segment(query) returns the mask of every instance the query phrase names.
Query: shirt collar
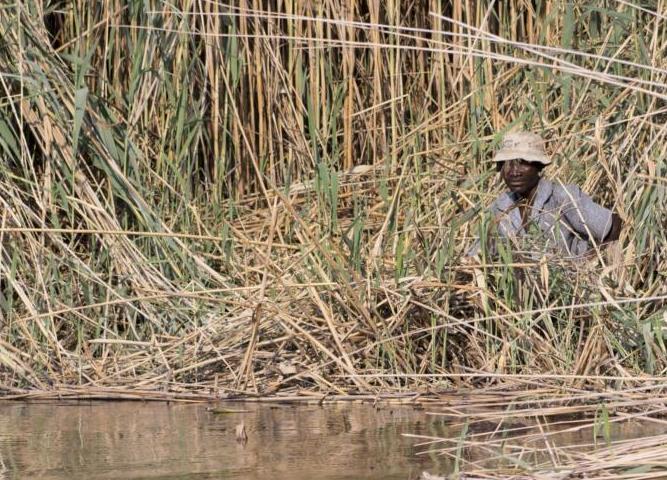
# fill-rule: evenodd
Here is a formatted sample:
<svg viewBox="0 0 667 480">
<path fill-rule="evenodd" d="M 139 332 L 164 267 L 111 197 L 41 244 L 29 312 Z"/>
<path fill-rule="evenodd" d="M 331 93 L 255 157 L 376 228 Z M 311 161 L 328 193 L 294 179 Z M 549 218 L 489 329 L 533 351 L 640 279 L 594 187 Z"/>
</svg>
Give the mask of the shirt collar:
<svg viewBox="0 0 667 480">
<path fill-rule="evenodd" d="M 553 191 L 553 183 L 544 178 L 540 178 L 531 207 L 536 210 L 541 210 L 552 195 Z M 503 210 L 509 211 L 520 199 L 518 193 L 509 191 L 499 197 L 499 207 Z"/>
<path fill-rule="evenodd" d="M 507 234 L 511 233 L 518 234 L 523 231 L 523 227 L 520 213 L 516 205 L 519 200 L 519 195 L 512 192 L 505 192 L 499 199 L 498 206 L 499 210 L 505 213 L 506 217 L 502 225 Z M 540 178 L 529 213 L 529 217 L 532 221 L 543 212 L 544 206 L 550 198 L 553 192 L 553 183 L 546 179 Z"/>
<path fill-rule="evenodd" d="M 531 217 L 537 215 L 542 212 L 544 206 L 550 198 L 553 192 L 553 183 L 546 179 L 541 178 L 538 184 L 536 192 L 531 207 Z"/>
</svg>

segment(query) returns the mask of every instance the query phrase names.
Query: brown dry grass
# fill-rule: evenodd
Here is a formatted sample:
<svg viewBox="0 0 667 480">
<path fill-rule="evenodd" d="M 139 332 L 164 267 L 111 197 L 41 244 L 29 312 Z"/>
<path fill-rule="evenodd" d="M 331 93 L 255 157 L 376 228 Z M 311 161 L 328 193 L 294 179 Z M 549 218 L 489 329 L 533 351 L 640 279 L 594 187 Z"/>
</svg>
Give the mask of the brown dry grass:
<svg viewBox="0 0 667 480">
<path fill-rule="evenodd" d="M 572 388 L 586 386 L 623 388 L 661 377 L 667 367 L 664 339 L 666 241 L 665 236 L 665 2 L 652 9 L 610 0 L 584 5 L 546 1 L 536 10 L 530 2 L 309 2 L 239 1 L 230 7 L 214 1 L 184 1 L 176 8 L 164 2 L 51 2 L 32 0 L 1 8 L 0 91 L 1 204 L 0 245 L 0 362 L 6 394 L 58 391 L 176 396 L 346 394 L 437 390 L 515 382 Z M 504 132 L 519 125 L 542 133 L 557 161 L 546 175 L 577 184 L 620 214 L 625 223 L 615 268 L 602 255 L 588 271 L 554 257 L 530 266 L 526 281 L 516 281 L 511 269 L 523 259 L 505 257 L 474 272 L 460 260 L 473 238 L 484 233 L 483 209 L 501 189 L 486 161 Z"/>
</svg>

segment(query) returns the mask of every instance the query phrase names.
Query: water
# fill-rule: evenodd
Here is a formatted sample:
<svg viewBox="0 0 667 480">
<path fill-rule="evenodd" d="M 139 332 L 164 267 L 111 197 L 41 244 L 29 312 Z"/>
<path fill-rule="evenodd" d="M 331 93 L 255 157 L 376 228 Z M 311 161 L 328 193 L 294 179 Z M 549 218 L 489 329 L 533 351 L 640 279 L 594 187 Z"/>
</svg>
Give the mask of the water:
<svg viewBox="0 0 667 480">
<path fill-rule="evenodd" d="M 17 479 L 233 479 L 308 480 L 313 479 L 344 480 L 383 479 L 414 480 L 424 471 L 444 475 L 454 469 L 452 456 L 434 454 L 416 455 L 427 447 L 417 447 L 418 440 L 400 435 L 406 433 L 452 439 L 439 447 L 456 445 L 462 424 L 454 425 L 441 416 L 433 416 L 409 406 L 384 406 L 378 410 L 368 404 L 344 403 L 320 406 L 255 404 L 223 404 L 216 407 L 246 411 L 237 413 L 216 414 L 208 410 L 209 405 L 126 402 L 78 402 L 61 404 L 47 403 L 0 403 L 0 480 Z M 667 422 L 648 423 L 633 421 L 611 426 L 613 439 L 634 438 L 667 432 Z M 568 421 L 552 441 L 562 445 L 578 445 L 592 442 L 592 433 L 590 427 L 573 432 Z M 490 422 L 470 423 L 468 435 L 494 431 L 496 426 Z M 236 441 L 236 428 L 243 421 L 249 439 L 245 445 Z M 490 460 L 487 448 L 468 456 L 468 460 L 484 462 Z"/>
<path fill-rule="evenodd" d="M 224 408 L 244 409 L 247 413 L 215 414 L 207 410 L 207 405 L 123 402 L 93 402 L 95 403 L 39 404 L 12 403 L 0 405 L 0 479 L 249 479 L 396 479 L 405 480 L 417 478 L 423 470 L 441 471 L 449 468 L 446 459 L 435 456 L 415 456 L 415 439 L 402 437 L 401 433 L 447 434 L 443 421 L 409 407 L 385 407 L 376 411 L 371 405 L 347 404 L 304 406 L 253 404 L 223 404 Z M 245 425 L 249 441 L 244 445 L 237 442 L 235 428 L 242 420 Z"/>
</svg>

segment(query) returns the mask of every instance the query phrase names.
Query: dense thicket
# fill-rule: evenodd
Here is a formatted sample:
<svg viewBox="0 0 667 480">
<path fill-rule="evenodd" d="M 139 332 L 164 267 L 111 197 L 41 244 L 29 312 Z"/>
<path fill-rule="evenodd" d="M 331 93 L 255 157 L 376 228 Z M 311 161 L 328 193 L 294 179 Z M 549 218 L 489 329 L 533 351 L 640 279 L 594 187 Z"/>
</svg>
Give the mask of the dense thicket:
<svg viewBox="0 0 667 480">
<path fill-rule="evenodd" d="M 172 2 L 108 0 L 104 2 L 28 0 L 0 7 L 0 152 L 1 223 L 0 355 L 5 389 L 125 386 L 173 391 L 260 392 L 313 387 L 327 391 L 370 391 L 413 385 L 417 374 L 437 374 L 442 385 L 466 381 L 483 372 L 631 376 L 663 373 L 667 363 L 663 334 L 666 262 L 665 155 L 667 9 L 664 2 L 446 1 L 239 0 L 229 5 L 210 0 Z M 598 201 L 617 210 L 625 225 L 614 266 L 602 256 L 586 267 L 546 256 L 519 281 L 511 269 L 524 260 L 507 252 L 500 263 L 475 270 L 461 264 L 461 256 L 474 236 L 486 234 L 483 209 L 501 189 L 488 160 L 503 133 L 519 126 L 541 133 L 556 160 L 546 175 L 579 184 Z"/>
</svg>

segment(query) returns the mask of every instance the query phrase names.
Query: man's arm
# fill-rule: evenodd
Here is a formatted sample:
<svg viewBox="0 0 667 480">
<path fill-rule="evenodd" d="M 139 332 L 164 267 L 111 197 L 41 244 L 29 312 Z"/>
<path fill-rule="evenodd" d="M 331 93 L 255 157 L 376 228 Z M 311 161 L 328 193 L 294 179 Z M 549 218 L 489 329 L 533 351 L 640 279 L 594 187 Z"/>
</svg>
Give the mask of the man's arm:
<svg viewBox="0 0 667 480">
<path fill-rule="evenodd" d="M 588 236 L 590 241 L 594 241 L 599 244 L 615 241 L 619 238 L 622 224 L 620 217 L 608 209 L 603 207 L 596 203 L 576 185 L 567 185 L 564 190 L 566 197 L 566 203 L 570 204 L 570 208 L 566 208 L 564 214 L 568 221 L 575 231 L 584 236 Z"/>
<path fill-rule="evenodd" d="M 603 241 L 603 243 L 607 243 L 615 241 L 619 239 L 622 226 L 622 222 L 620 217 L 617 213 L 613 213 L 611 218 L 612 224 L 610 229 Z"/>
</svg>

